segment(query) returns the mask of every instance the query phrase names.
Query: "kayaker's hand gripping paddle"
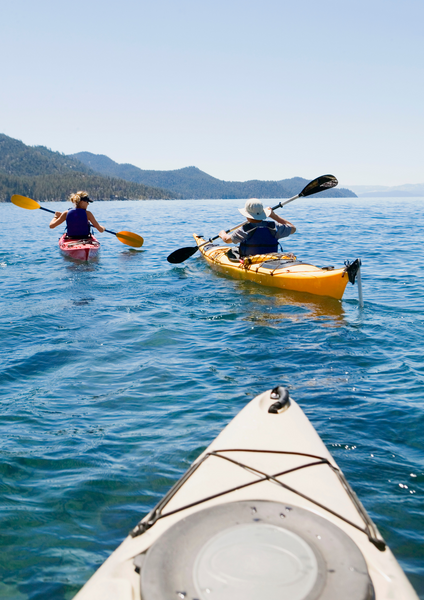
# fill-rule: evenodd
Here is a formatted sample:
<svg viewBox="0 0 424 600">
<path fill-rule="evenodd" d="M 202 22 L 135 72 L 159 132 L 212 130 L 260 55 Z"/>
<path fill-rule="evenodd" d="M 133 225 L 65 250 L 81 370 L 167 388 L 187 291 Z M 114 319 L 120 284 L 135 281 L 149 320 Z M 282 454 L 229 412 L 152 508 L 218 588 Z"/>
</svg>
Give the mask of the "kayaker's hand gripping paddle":
<svg viewBox="0 0 424 600">
<path fill-rule="evenodd" d="M 338 182 L 336 178 L 332 175 L 324 175 L 315 179 L 306 185 L 304 189 L 297 195 L 283 202 L 281 202 L 271 209 L 274 211 L 278 209 L 300 197 L 306 197 L 337 186 Z M 221 236 L 218 235 L 209 239 L 205 243 L 195 247 L 187 247 L 176 250 L 167 257 L 168 262 L 174 264 L 178 264 L 183 262 L 192 256 L 200 247 L 217 239 Z M 246 220 L 245 222 L 225 232 L 228 233 L 237 229 L 246 223 Z"/>
<path fill-rule="evenodd" d="M 123 231 L 116 233 L 112 231 L 105 229 L 106 232 L 115 235 L 121 243 L 134 247 L 141 247 L 144 242 L 143 238 L 137 234 L 127 231 Z M 45 211 L 51 213 L 55 214 L 55 211 L 42 207 L 39 203 L 32 199 L 19 195 L 13 195 L 11 198 L 11 202 L 17 206 L 30 210 L 40 209 Z"/>
</svg>

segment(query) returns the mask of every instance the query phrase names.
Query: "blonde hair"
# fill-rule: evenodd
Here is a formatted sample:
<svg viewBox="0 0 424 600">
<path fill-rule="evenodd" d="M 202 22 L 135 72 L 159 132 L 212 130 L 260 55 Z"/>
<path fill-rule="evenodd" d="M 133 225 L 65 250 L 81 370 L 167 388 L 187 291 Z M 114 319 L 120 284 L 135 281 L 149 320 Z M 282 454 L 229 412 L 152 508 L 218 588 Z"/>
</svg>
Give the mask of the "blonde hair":
<svg viewBox="0 0 424 600">
<path fill-rule="evenodd" d="M 77 191 L 79 192 L 70 195 L 69 200 L 76 206 L 78 206 L 79 202 L 84 199 L 89 197 L 88 193 L 85 191 Z"/>
</svg>

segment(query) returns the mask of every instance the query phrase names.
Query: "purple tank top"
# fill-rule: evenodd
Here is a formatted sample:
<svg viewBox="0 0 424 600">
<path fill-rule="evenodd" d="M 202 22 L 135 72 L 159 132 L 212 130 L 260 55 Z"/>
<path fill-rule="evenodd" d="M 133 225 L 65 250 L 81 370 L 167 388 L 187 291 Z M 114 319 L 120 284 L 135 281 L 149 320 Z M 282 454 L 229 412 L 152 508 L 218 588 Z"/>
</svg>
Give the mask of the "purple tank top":
<svg viewBox="0 0 424 600">
<path fill-rule="evenodd" d="M 74 208 L 69 210 L 66 218 L 67 230 L 67 235 L 71 237 L 87 237 L 90 233 L 90 226 L 88 220 L 87 214 L 85 209 Z"/>
</svg>

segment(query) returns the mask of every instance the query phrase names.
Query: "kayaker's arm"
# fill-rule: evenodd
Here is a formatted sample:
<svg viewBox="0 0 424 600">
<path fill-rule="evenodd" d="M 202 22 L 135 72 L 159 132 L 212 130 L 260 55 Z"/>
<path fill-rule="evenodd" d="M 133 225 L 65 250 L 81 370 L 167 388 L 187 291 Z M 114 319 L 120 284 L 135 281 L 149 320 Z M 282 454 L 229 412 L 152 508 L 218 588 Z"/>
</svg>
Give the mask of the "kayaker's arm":
<svg viewBox="0 0 424 600">
<path fill-rule="evenodd" d="M 101 233 L 102 233 L 105 231 L 105 227 L 101 226 L 97 221 L 93 215 L 90 211 L 87 211 L 87 217 L 90 223 Z"/>
<path fill-rule="evenodd" d="M 270 215 L 269 215 L 272 219 L 281 224 L 287 225 L 291 227 L 291 234 L 295 233 L 296 229 L 296 227 L 291 223 L 287 220 L 284 219 L 277 214 L 273 211 L 271 211 Z M 268 207 L 268 210 L 271 210 L 271 207 Z"/>
<path fill-rule="evenodd" d="M 50 228 L 52 229 L 56 227 L 65 221 L 67 216 L 68 211 L 64 211 L 64 212 L 57 211 L 54 216 L 49 225 Z"/>
<path fill-rule="evenodd" d="M 225 232 L 225 230 L 221 230 L 219 233 L 219 237 L 226 243 L 232 243 L 232 240 L 230 235 Z"/>
</svg>

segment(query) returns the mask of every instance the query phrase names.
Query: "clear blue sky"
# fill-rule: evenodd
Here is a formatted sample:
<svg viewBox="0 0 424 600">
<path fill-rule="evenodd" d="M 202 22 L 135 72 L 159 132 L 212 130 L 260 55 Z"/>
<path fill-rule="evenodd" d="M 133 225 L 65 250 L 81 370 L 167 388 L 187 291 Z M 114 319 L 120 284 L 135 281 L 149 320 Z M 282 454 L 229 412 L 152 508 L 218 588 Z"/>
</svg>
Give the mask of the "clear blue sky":
<svg viewBox="0 0 424 600">
<path fill-rule="evenodd" d="M 393 185 L 424 182 L 424 0 L 216 0 L 124 0 L 119 1 L 102 0 L 2 0 L 0 14 L 1 83 L 0 102 L 0 132 L 32 145 L 41 145 L 66 153 L 89 151 L 146 169 L 174 169 L 193 165 L 222 180 L 276 179 L 298 176 L 311 178 L 330 171 L 344 184 L 370 184 Z"/>
</svg>

